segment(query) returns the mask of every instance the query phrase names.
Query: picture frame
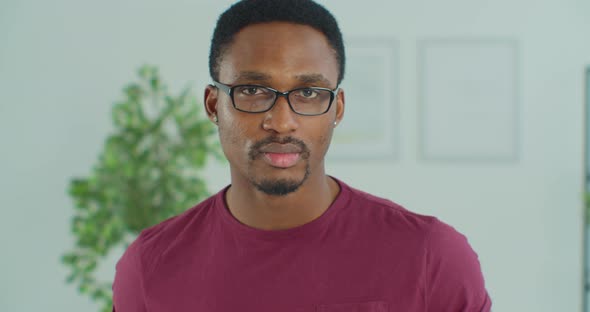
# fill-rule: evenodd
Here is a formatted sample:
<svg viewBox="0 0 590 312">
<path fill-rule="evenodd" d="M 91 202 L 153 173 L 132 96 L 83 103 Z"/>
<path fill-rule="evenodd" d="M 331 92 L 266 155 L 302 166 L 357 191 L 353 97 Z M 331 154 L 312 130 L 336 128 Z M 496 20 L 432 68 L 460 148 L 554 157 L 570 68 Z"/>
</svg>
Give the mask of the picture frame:
<svg viewBox="0 0 590 312">
<path fill-rule="evenodd" d="M 418 121 L 419 133 L 418 154 L 420 160 L 428 162 L 497 162 L 506 163 L 517 162 L 520 156 L 521 136 L 519 58 L 519 47 L 517 41 L 509 38 L 445 38 L 421 40 L 418 45 Z"/>
<path fill-rule="evenodd" d="M 390 38 L 351 38 L 346 41 L 346 62 L 345 77 L 340 87 L 345 93 L 346 101 L 344 119 L 335 130 L 328 157 L 332 159 L 377 159 L 396 160 L 399 156 L 399 51 L 398 41 Z"/>
</svg>

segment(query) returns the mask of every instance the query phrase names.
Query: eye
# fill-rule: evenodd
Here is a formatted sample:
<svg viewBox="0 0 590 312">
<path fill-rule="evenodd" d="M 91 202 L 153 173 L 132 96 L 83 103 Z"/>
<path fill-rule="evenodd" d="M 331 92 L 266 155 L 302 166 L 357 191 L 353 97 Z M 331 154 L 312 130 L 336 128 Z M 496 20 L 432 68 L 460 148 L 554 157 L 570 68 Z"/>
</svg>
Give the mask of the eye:
<svg viewBox="0 0 590 312">
<path fill-rule="evenodd" d="M 317 97 L 318 93 L 313 89 L 302 89 L 298 91 L 298 95 L 305 98 L 313 98 Z"/>
<path fill-rule="evenodd" d="M 264 90 L 258 87 L 252 86 L 246 86 L 240 89 L 240 93 L 241 93 L 245 95 L 259 95 L 265 92 L 264 91 Z"/>
</svg>

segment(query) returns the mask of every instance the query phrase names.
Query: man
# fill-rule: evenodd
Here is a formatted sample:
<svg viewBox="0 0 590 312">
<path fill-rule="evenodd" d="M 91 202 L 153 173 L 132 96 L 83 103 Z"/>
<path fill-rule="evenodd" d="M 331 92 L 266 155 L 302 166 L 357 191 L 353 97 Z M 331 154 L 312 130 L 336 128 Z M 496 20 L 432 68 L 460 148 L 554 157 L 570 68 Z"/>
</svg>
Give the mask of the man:
<svg viewBox="0 0 590 312">
<path fill-rule="evenodd" d="M 119 312 L 160 311 L 214 311 L 225 312 L 248 311 L 440 311 L 490 311 L 491 302 L 485 288 L 477 257 L 461 234 L 435 218 L 413 213 L 391 202 L 352 188 L 325 173 L 324 160 L 334 129 L 343 118 L 345 103 L 344 90 L 337 88 L 344 75 L 345 57 L 341 33 L 334 18 L 326 9 L 310 0 L 245 0 L 237 3 L 220 16 L 212 40 L 210 59 L 210 70 L 214 83 L 205 89 L 204 104 L 209 117 L 218 126 L 221 145 L 230 165 L 231 185 L 188 211 L 144 231 L 128 249 L 118 264 L 114 285 L 114 309 Z"/>
</svg>

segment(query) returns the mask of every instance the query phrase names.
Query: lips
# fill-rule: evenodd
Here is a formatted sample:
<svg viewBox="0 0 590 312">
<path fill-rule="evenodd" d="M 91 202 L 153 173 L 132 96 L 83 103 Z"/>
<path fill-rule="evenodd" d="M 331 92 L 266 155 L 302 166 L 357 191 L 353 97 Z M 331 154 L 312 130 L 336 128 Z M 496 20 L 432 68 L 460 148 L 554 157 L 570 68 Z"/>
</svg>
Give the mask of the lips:
<svg viewBox="0 0 590 312">
<path fill-rule="evenodd" d="M 302 148 L 294 144 L 289 143 L 285 144 L 277 143 L 270 143 L 260 148 L 260 153 L 264 156 L 263 159 L 273 167 L 282 168 L 288 168 L 294 166 L 299 160 L 301 158 Z"/>
<path fill-rule="evenodd" d="M 308 159 L 310 154 L 309 150 L 304 142 L 298 139 L 291 137 L 278 138 L 276 137 L 268 137 L 255 143 L 251 148 L 249 152 L 249 157 L 251 160 L 260 159 L 267 163 L 269 166 L 283 169 L 295 166 L 300 160 Z"/>
<path fill-rule="evenodd" d="M 287 154 L 296 153 L 298 154 L 302 152 L 302 148 L 294 144 L 290 143 L 283 144 L 279 143 L 270 143 L 263 146 L 259 149 L 261 153 L 266 153 Z"/>
<path fill-rule="evenodd" d="M 300 158 L 300 153 L 263 153 L 265 161 L 274 167 L 281 168 L 288 168 L 296 165 Z"/>
</svg>

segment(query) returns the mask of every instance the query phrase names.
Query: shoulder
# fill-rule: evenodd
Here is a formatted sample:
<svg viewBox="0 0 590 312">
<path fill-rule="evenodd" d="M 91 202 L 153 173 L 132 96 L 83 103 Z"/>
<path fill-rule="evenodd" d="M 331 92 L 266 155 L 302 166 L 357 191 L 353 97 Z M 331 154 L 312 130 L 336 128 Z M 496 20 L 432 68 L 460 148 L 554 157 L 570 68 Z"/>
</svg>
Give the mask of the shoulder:
<svg viewBox="0 0 590 312">
<path fill-rule="evenodd" d="M 450 225 L 433 216 L 422 215 L 411 211 L 392 201 L 352 188 L 341 183 L 346 192 L 350 194 L 348 209 L 349 213 L 354 214 L 354 220 L 366 220 L 367 228 L 382 236 L 390 237 L 392 241 L 403 243 L 405 249 L 414 250 L 422 259 L 425 290 L 425 298 L 429 311 L 451 310 L 456 311 L 489 311 L 491 304 L 485 285 L 478 257 L 465 236 Z"/>
<path fill-rule="evenodd" d="M 138 263 L 134 264 L 142 268 L 144 274 L 153 271 L 159 260 L 163 255 L 172 250 L 186 238 L 189 231 L 192 232 L 199 231 L 209 215 L 213 213 L 218 194 L 208 198 L 197 205 L 176 216 L 170 218 L 143 230 L 131 245 L 127 249 L 119 262 L 118 266 L 127 259 L 133 259 Z"/>
<path fill-rule="evenodd" d="M 395 230 L 396 234 L 401 231 L 406 232 L 419 237 L 422 245 L 431 261 L 436 261 L 437 258 L 443 258 L 450 262 L 454 258 L 472 258 L 476 255 L 471 248 L 466 237 L 458 231 L 452 226 L 440 220 L 434 216 L 424 215 L 411 211 L 396 203 L 390 200 L 376 196 L 343 184 L 347 192 L 350 192 L 349 210 L 356 215 L 361 217 L 368 216 L 372 224 L 379 226 L 379 224 Z"/>
<path fill-rule="evenodd" d="M 427 287 L 426 294 L 429 311 L 439 311 L 444 308 L 451 307 L 465 311 L 491 311 L 491 300 L 486 289 L 481 267 L 477 253 L 471 247 L 466 237 L 447 224 L 439 222 L 431 229 L 426 242 L 426 255 L 425 278 Z"/>
<path fill-rule="evenodd" d="M 144 311 L 146 298 L 145 291 L 145 281 L 154 272 L 162 257 L 171 252 L 185 250 L 182 246 L 206 227 L 209 220 L 208 216 L 213 213 L 217 198 L 221 196 L 220 192 L 181 214 L 168 219 L 144 230 L 140 234 L 127 248 L 117 263 L 115 277 L 113 284 L 113 301 L 118 310 Z"/>
<path fill-rule="evenodd" d="M 353 188 L 341 182 L 344 191 L 350 193 L 349 205 L 349 212 L 355 214 L 357 218 L 365 219 L 372 224 L 381 225 L 389 228 L 397 232 L 401 231 L 408 232 L 408 234 L 417 235 L 424 240 L 429 232 L 443 224 L 440 220 L 433 216 L 420 214 L 409 210 L 397 203 L 388 199 L 373 195 L 361 190 Z"/>
</svg>

